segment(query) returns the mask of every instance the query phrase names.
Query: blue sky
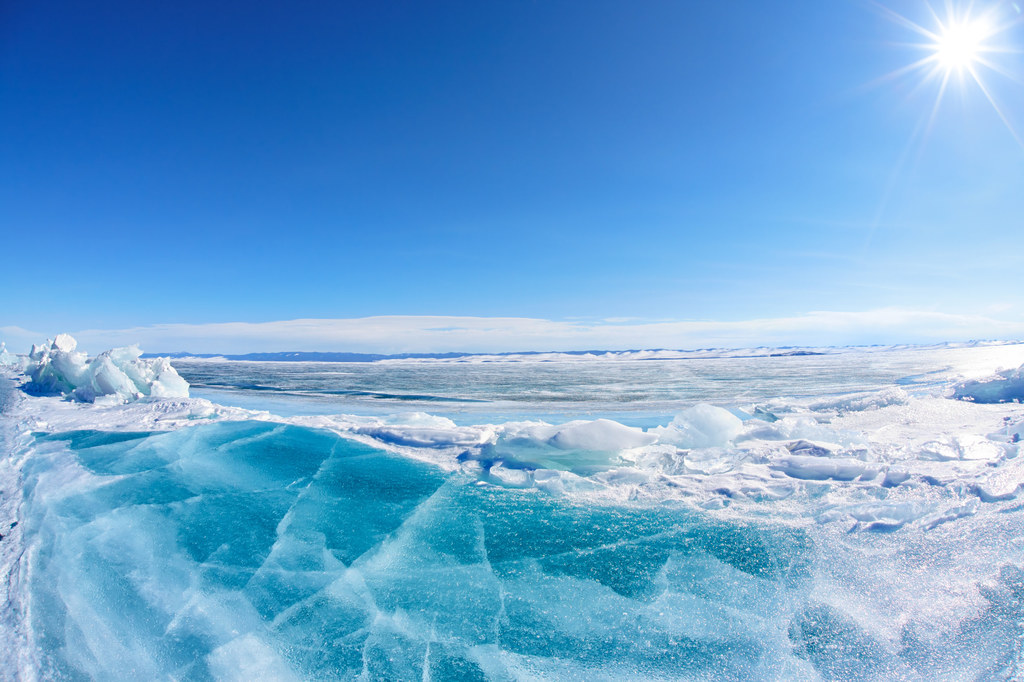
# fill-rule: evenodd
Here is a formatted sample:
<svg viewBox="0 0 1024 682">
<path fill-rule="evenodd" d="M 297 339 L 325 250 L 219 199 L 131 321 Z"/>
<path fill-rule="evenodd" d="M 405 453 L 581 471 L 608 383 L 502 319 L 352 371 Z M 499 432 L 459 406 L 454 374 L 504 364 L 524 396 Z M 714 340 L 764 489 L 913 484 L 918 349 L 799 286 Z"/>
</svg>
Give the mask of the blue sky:
<svg viewBox="0 0 1024 682">
<path fill-rule="evenodd" d="M 971 79 L 952 83 L 928 125 L 939 84 L 916 73 L 876 82 L 929 52 L 905 44 L 922 40 L 883 8 L 932 28 L 927 4 L 920 1 L 821 0 L 704 2 L 199 3 L 41 1 L 0 8 L 0 292 L 0 336 L 13 339 L 61 331 L 145 329 L 154 344 L 161 325 L 186 324 L 197 331 L 187 342 L 202 346 L 202 325 L 396 316 L 523 319 L 569 324 L 636 320 L 636 348 L 650 322 L 742 323 L 834 312 L 904 311 L 905 326 L 880 326 L 877 337 L 838 326 L 830 342 L 934 340 L 921 329 L 920 314 L 986 321 L 957 327 L 962 338 L 1014 333 L 1024 322 L 1024 294 L 1019 275 L 1024 242 L 1024 146 L 1024 85 L 983 67 L 984 81 L 1006 121 Z M 1020 53 L 998 53 L 990 59 L 1011 76 L 1024 78 Z M 1013 2 L 974 3 L 1008 23 L 1021 15 Z M 1019 20 L 993 40 L 1010 47 L 1024 47 Z M 349 350 L 355 341 L 343 336 L 315 339 L 322 350 Z M 538 347 L 569 341 L 556 336 L 526 337 Z M 751 324 L 743 342 L 756 345 L 764 325 Z M 700 346 L 698 337 L 679 332 L 678 347 Z M 267 337 L 267 350 L 304 339 Z M 817 342 L 797 325 L 788 341 Z M 194 351 L 232 352 L 214 340 Z"/>
</svg>

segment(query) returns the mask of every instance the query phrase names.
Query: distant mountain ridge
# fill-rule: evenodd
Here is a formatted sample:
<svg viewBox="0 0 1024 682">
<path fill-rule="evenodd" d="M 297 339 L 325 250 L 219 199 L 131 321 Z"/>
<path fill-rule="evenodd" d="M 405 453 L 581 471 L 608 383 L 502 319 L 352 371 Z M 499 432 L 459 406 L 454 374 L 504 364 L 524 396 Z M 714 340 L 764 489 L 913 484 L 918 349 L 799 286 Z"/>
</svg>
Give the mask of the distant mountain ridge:
<svg viewBox="0 0 1024 682">
<path fill-rule="evenodd" d="M 499 358 L 547 356 L 614 356 L 644 353 L 677 353 L 728 352 L 723 349 L 701 349 L 694 351 L 677 351 L 666 349 L 648 349 L 642 350 L 631 349 L 627 350 L 533 351 L 490 353 L 478 353 L 462 352 L 385 354 L 342 352 L 274 352 L 239 354 L 193 353 L 185 352 L 163 353 L 144 353 L 145 358 L 164 357 L 183 360 L 194 359 L 221 359 L 229 361 L 277 362 L 375 362 L 385 360 L 448 360 L 462 358 L 494 357 Z M 768 357 L 814 355 L 825 355 L 821 350 L 779 348 L 765 349 L 761 356 Z M 666 359 L 660 356 L 645 359 Z"/>
<path fill-rule="evenodd" d="M 482 356 L 523 356 L 546 355 L 553 352 L 547 351 L 525 351 L 523 352 L 481 353 L 461 352 L 380 354 L 344 352 L 274 352 L 239 354 L 195 353 L 184 352 L 166 353 L 145 353 L 142 357 L 167 357 L 173 359 L 207 359 L 220 358 L 233 361 L 324 362 L 374 362 L 383 360 L 430 359 L 449 359 Z M 618 351 L 596 350 L 558 351 L 558 355 L 602 355 L 612 352 L 640 352 L 635 350 Z M 656 349 L 657 352 L 665 349 Z"/>
<path fill-rule="evenodd" d="M 881 344 L 827 347 L 789 346 L 761 346 L 753 348 L 646 349 L 551 351 L 469 352 L 426 352 L 389 354 L 379 353 L 297 351 L 273 352 L 259 352 L 240 354 L 175 352 L 167 353 L 143 353 L 144 358 L 163 357 L 181 360 L 211 360 L 269 362 L 316 362 L 365 363 L 384 361 L 418 360 L 429 361 L 487 361 L 491 359 L 498 361 L 532 360 L 553 361 L 559 358 L 577 357 L 591 359 L 630 360 L 651 360 L 814 356 L 853 351 L 874 352 L 945 347 L 954 348 L 984 345 L 1016 345 L 1024 342 L 1020 340 L 974 340 L 966 342 L 948 342 L 936 344 L 907 344 L 885 345 Z"/>
</svg>

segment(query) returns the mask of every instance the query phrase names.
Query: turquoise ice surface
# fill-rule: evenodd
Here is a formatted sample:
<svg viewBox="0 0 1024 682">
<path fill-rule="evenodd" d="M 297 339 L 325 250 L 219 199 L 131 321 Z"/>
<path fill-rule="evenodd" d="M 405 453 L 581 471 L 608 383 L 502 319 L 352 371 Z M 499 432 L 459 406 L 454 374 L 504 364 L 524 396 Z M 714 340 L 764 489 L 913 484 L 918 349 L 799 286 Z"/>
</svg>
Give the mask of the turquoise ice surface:
<svg viewBox="0 0 1024 682">
<path fill-rule="evenodd" d="M 803 532 L 778 526 L 723 522 L 680 506 L 579 505 L 541 493 L 493 487 L 321 431 L 259 422 L 234 422 L 153 434 L 67 433 L 37 438 L 36 453 L 26 467 L 26 532 L 39 539 L 31 558 L 32 625 L 43 653 L 42 672 L 60 679 L 215 679 L 246 674 L 311 679 L 513 679 L 527 676 L 574 679 L 591 676 L 779 678 L 810 673 L 810 658 L 795 655 L 791 622 L 803 623 L 822 610 L 804 616 L 811 545 Z M 846 647 L 868 646 L 840 631 Z"/>
</svg>

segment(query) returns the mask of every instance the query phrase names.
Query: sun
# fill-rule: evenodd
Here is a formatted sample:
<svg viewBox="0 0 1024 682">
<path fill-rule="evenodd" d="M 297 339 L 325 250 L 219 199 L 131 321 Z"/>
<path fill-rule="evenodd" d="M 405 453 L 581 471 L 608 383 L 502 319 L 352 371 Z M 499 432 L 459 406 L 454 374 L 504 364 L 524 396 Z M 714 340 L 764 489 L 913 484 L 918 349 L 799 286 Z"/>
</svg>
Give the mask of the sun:
<svg viewBox="0 0 1024 682">
<path fill-rule="evenodd" d="M 966 19 L 953 20 L 944 25 L 940 24 L 933 47 L 935 60 L 940 67 L 947 72 L 961 72 L 965 70 L 972 71 L 984 59 L 983 54 L 991 48 L 986 41 L 995 33 L 986 18 Z"/>
<path fill-rule="evenodd" d="M 1003 0 L 945 0 L 942 14 L 927 0 L 923 3 L 928 21 L 918 23 L 888 8 L 874 0 L 870 0 L 888 19 L 916 33 L 921 41 L 901 44 L 920 52 L 917 60 L 878 79 L 876 83 L 903 77 L 918 77 L 918 83 L 913 92 L 935 85 L 936 95 L 922 129 L 926 135 L 948 90 L 955 87 L 965 93 L 972 88 L 984 96 L 1018 144 L 1024 149 L 1024 139 L 1016 132 L 1007 113 L 1000 105 L 988 81 L 994 75 L 1021 84 L 1020 65 L 1006 64 L 1008 55 L 1021 54 L 1020 45 L 1012 43 L 1010 34 L 1024 24 L 1024 12 L 1016 3 Z"/>
</svg>

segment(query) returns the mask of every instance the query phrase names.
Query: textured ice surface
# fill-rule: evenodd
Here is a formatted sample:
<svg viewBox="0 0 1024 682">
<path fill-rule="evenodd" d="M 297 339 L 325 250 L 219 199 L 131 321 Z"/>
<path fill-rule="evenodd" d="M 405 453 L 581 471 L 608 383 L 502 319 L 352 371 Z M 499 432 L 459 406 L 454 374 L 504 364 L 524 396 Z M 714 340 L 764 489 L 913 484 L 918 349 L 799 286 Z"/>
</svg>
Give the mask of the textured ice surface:
<svg viewBox="0 0 1024 682">
<path fill-rule="evenodd" d="M 76 432 L 41 439 L 25 471 L 25 531 L 38 539 L 29 561 L 32 626 L 43 675 L 147 678 L 269 677 L 419 679 L 428 671 L 433 679 L 601 674 L 680 675 L 713 671 L 732 676 L 780 676 L 810 670 L 806 662 L 791 655 L 786 623 L 810 586 L 808 539 L 801 531 L 715 521 L 683 508 L 643 509 L 576 505 L 534 493 L 481 488 L 462 476 L 446 476 L 430 466 L 383 453 L 319 430 L 240 421 L 153 435 Z M 757 599 L 738 599 L 735 590 L 746 591 Z"/>
<path fill-rule="evenodd" d="M 108 350 L 93 358 L 76 350 L 76 341 L 68 334 L 59 334 L 51 343 L 33 346 L 24 370 L 30 379 L 25 390 L 40 395 L 63 395 L 72 400 L 91 403 L 100 398 L 120 402 L 135 400 L 144 396 L 163 397 L 188 397 L 188 383 L 177 374 L 167 358 L 141 359 L 141 352 L 137 346 Z"/>
<path fill-rule="evenodd" d="M 378 416 L 390 412 L 421 411 L 447 417 L 461 424 L 536 419 L 559 424 L 588 416 L 609 418 L 633 426 L 664 425 L 682 410 L 702 402 L 729 408 L 767 407 L 771 400 L 822 402 L 855 400 L 899 402 L 910 392 L 944 388 L 952 381 L 985 376 L 1000 368 L 1017 366 L 1024 362 L 1024 344 L 963 347 L 829 349 L 827 355 L 772 356 L 763 349 L 732 353 L 739 357 L 722 357 L 722 351 L 697 352 L 666 360 L 659 351 L 634 360 L 607 358 L 589 360 L 555 354 L 551 357 L 527 356 L 515 361 L 487 362 L 437 362 L 325 363 L 174 361 L 175 366 L 192 387 L 192 395 L 251 409 L 266 409 L 277 414 L 340 413 Z"/>
<path fill-rule="evenodd" d="M 1016 670 L 1024 591 L 1019 546 L 1020 514 L 971 515 L 910 534 L 847 535 L 830 525 L 797 525 L 711 514 L 684 504 L 638 505 L 582 504 L 561 496 L 479 485 L 474 478 L 390 454 L 321 430 L 262 422 L 226 422 L 163 433 L 73 432 L 36 437 L 24 466 L 23 532 L 34 542 L 22 561 L 34 661 L 41 675 L 64 679 L 425 679 L 860 679 L 986 678 Z M 901 508 L 882 504 L 858 511 L 865 523 L 899 524 Z"/>
<path fill-rule="evenodd" d="M 804 394 L 749 394 L 746 360 L 718 377 L 739 399 L 678 404 L 674 415 L 638 428 L 601 413 L 560 420 L 519 414 L 489 423 L 421 412 L 276 416 L 188 398 L 148 398 L 127 404 L 89 405 L 27 395 L 0 380 L 0 583 L 7 596 L 0 614 L 0 678 L 83 679 L 1016 679 L 1022 675 L 1020 642 L 1024 639 L 1024 456 L 1024 406 L 950 399 L 960 366 L 906 362 L 907 375 L 882 380 L 875 365 L 855 376 L 856 362 L 839 354 L 830 358 L 860 390 L 830 394 L 810 375 Z M 476 394 L 523 391 L 548 364 L 510 363 Z M 386 394 L 447 372 L 457 366 L 438 363 L 391 381 Z M 787 374 L 816 358 L 765 358 L 794 387 L 802 384 Z M 659 401 L 676 375 L 657 383 L 641 362 L 646 400 Z M 572 373 L 545 401 L 583 392 Z M 603 380 L 621 389 L 633 368 Z M 976 363 L 972 375 L 989 376 L 994 367 Z M 285 381 L 302 384 L 302 366 Z"/>
</svg>

